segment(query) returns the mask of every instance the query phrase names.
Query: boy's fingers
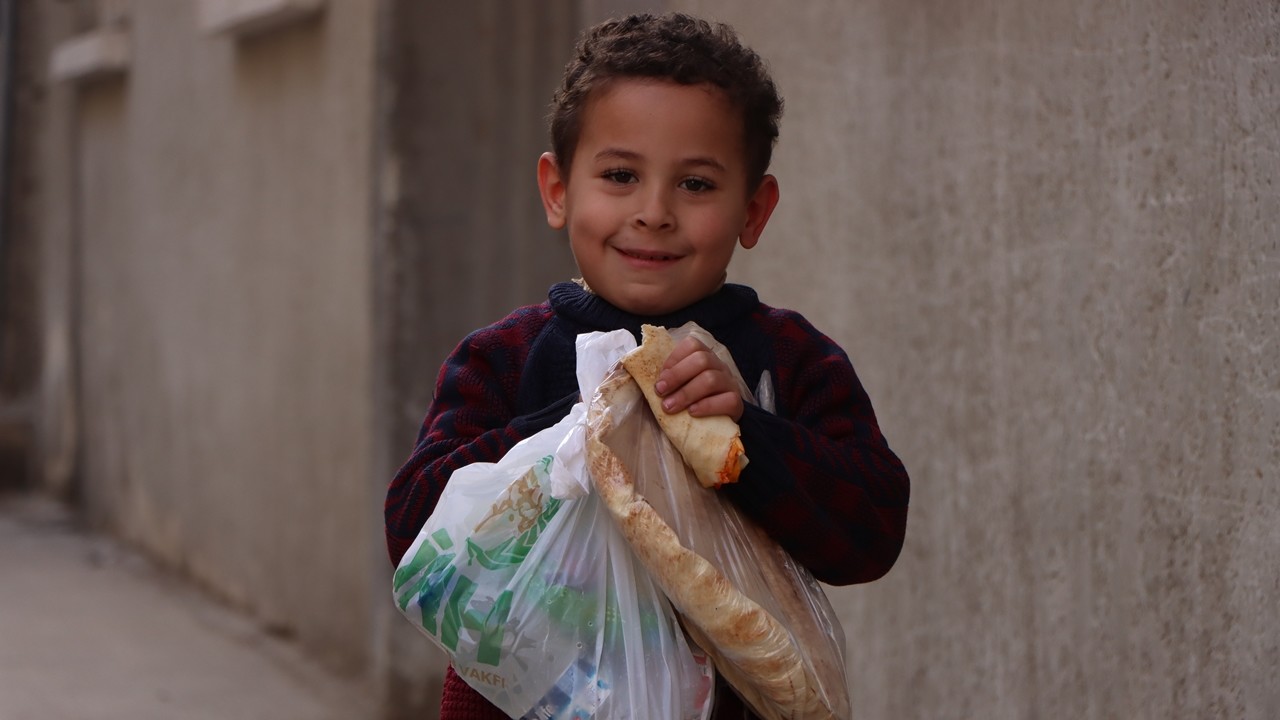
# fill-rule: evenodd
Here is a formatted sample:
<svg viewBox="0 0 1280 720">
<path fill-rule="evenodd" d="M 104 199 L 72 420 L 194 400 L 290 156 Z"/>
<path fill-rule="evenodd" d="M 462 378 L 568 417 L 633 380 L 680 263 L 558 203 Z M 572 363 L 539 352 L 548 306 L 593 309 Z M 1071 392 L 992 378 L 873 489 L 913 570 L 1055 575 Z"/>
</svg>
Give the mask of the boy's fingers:
<svg viewBox="0 0 1280 720">
<path fill-rule="evenodd" d="M 725 392 L 698 401 L 690 405 L 688 409 L 691 415 L 695 417 L 703 417 L 723 415 L 732 418 L 735 422 L 740 421 L 743 411 L 743 403 L 741 397 L 735 392 Z"/>
<path fill-rule="evenodd" d="M 721 392 L 723 388 L 718 388 L 713 373 L 699 373 L 687 381 L 678 385 L 671 381 L 671 392 L 663 398 L 663 407 L 668 412 L 678 412 L 693 403 Z M 679 366 L 671 371 L 678 371 Z"/>
<path fill-rule="evenodd" d="M 680 347 L 672 353 L 660 374 L 656 389 L 659 395 L 665 395 L 669 392 L 683 388 L 689 382 L 701 374 L 713 368 L 712 354 L 695 341 L 696 347 L 689 352 L 680 357 Z M 696 351 L 701 347 L 703 352 Z"/>
<path fill-rule="evenodd" d="M 707 370 L 699 373 L 681 386 L 673 386 L 671 392 L 663 398 L 663 409 L 670 414 L 687 409 L 695 416 L 718 415 L 727 415 L 737 420 L 742 414 L 742 402 L 731 376 L 721 370 Z"/>
<path fill-rule="evenodd" d="M 673 368 L 690 356 L 701 350 L 707 350 L 706 346 L 694 337 L 690 336 L 679 342 L 674 348 L 664 363 L 663 370 L 667 370 Z"/>
<path fill-rule="evenodd" d="M 666 361 L 654 389 L 663 397 L 663 409 L 669 413 L 676 413 L 687 409 L 694 416 L 726 415 L 737 421 L 742 415 L 743 405 L 731 373 L 722 361 L 701 342 L 691 337 L 679 342 Z"/>
</svg>

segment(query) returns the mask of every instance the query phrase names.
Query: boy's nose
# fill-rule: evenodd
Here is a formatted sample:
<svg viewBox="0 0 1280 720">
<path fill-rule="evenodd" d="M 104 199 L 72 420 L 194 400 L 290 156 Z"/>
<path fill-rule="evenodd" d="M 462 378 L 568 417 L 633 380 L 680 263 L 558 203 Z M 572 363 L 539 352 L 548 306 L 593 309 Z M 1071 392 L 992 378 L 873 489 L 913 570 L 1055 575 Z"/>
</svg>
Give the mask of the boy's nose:
<svg viewBox="0 0 1280 720">
<path fill-rule="evenodd" d="M 670 199 L 665 192 L 656 190 L 645 194 L 643 203 L 637 211 L 633 218 L 633 225 L 639 228 L 644 228 L 650 230 L 666 230 L 674 227 L 675 219 L 671 209 Z"/>
</svg>

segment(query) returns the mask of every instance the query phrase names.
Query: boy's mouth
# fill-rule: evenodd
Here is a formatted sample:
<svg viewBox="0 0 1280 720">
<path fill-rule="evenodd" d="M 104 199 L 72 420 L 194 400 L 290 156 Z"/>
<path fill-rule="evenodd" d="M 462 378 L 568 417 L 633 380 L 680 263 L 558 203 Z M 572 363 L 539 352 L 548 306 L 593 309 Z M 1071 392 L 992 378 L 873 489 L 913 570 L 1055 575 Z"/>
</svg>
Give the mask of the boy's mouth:
<svg viewBox="0 0 1280 720">
<path fill-rule="evenodd" d="M 619 248 L 619 252 L 628 257 L 643 261 L 658 262 L 666 262 L 678 260 L 680 256 L 667 253 L 634 249 L 625 249 Z"/>
</svg>

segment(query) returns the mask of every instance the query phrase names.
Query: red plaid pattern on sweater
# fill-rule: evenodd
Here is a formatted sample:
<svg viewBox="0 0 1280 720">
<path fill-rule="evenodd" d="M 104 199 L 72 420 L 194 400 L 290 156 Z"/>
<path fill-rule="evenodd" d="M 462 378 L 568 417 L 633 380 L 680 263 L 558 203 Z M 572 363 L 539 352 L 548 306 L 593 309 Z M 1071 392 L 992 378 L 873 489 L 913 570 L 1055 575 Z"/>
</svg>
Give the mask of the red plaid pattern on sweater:
<svg viewBox="0 0 1280 720">
<path fill-rule="evenodd" d="M 643 318 L 627 314 L 570 282 L 553 286 L 547 303 L 518 309 L 498 323 L 471 333 L 447 359 L 438 377 L 435 395 L 412 453 L 389 487 L 385 510 L 388 551 L 397 564 L 426 521 L 453 471 L 472 462 L 495 462 L 515 444 L 561 419 L 577 399 L 574 340 L 579 333 L 626 328 L 638 338 L 643 322 L 675 328 L 692 319 L 727 346 L 744 378 L 752 385 L 768 370 L 777 402 L 774 414 L 748 405 L 739 425 L 749 462 L 738 483 L 721 489 L 819 580 L 834 585 L 868 582 L 884 575 L 896 560 L 903 544 L 909 496 L 908 474 L 881 434 L 870 402 L 845 352 L 796 312 L 768 307 L 749 287 L 727 284 L 715 294 L 671 316 Z M 488 715 L 458 712 L 442 718 L 482 718 Z"/>
</svg>

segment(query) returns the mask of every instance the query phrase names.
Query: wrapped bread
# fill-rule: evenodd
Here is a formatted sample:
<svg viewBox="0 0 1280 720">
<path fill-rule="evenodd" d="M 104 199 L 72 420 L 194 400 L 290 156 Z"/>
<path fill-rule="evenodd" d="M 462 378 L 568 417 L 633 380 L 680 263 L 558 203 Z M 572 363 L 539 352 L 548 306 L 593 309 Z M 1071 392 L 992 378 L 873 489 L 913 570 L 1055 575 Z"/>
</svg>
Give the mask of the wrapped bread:
<svg viewBox="0 0 1280 720">
<path fill-rule="evenodd" d="M 644 395 L 659 426 L 676 447 L 704 487 L 715 488 L 727 483 L 736 482 L 748 460 L 741 442 L 738 424 L 728 417 L 722 416 L 695 418 L 686 409 L 676 413 L 666 413 L 662 407 L 662 397 L 657 394 L 655 386 L 666 360 L 675 347 L 675 341 L 666 328 L 645 324 L 642 328 L 643 337 L 641 346 L 625 356 L 622 361 L 629 374 L 635 379 Z"/>
<path fill-rule="evenodd" d="M 711 656 L 717 669 L 756 712 L 769 720 L 829 720 L 849 717 L 848 689 L 844 675 L 843 634 L 821 587 L 780 546 L 703 480 L 707 471 L 721 472 L 738 460 L 730 454 L 742 450 L 735 422 L 730 434 L 721 427 L 699 428 L 707 418 L 688 418 L 693 422 L 663 423 L 661 406 L 652 409 L 655 373 L 642 370 L 639 385 L 628 373 L 614 373 L 602 383 L 589 408 L 587 450 L 593 484 L 633 550 L 675 607 L 690 638 Z M 675 451 L 678 436 L 686 444 L 704 442 L 714 446 L 713 451 Z M 670 349 L 661 339 L 657 365 L 659 369 Z M 664 335 L 646 330 L 645 341 Z M 689 466 L 704 462 L 703 473 Z M 674 425 L 678 435 L 665 432 Z"/>
</svg>

